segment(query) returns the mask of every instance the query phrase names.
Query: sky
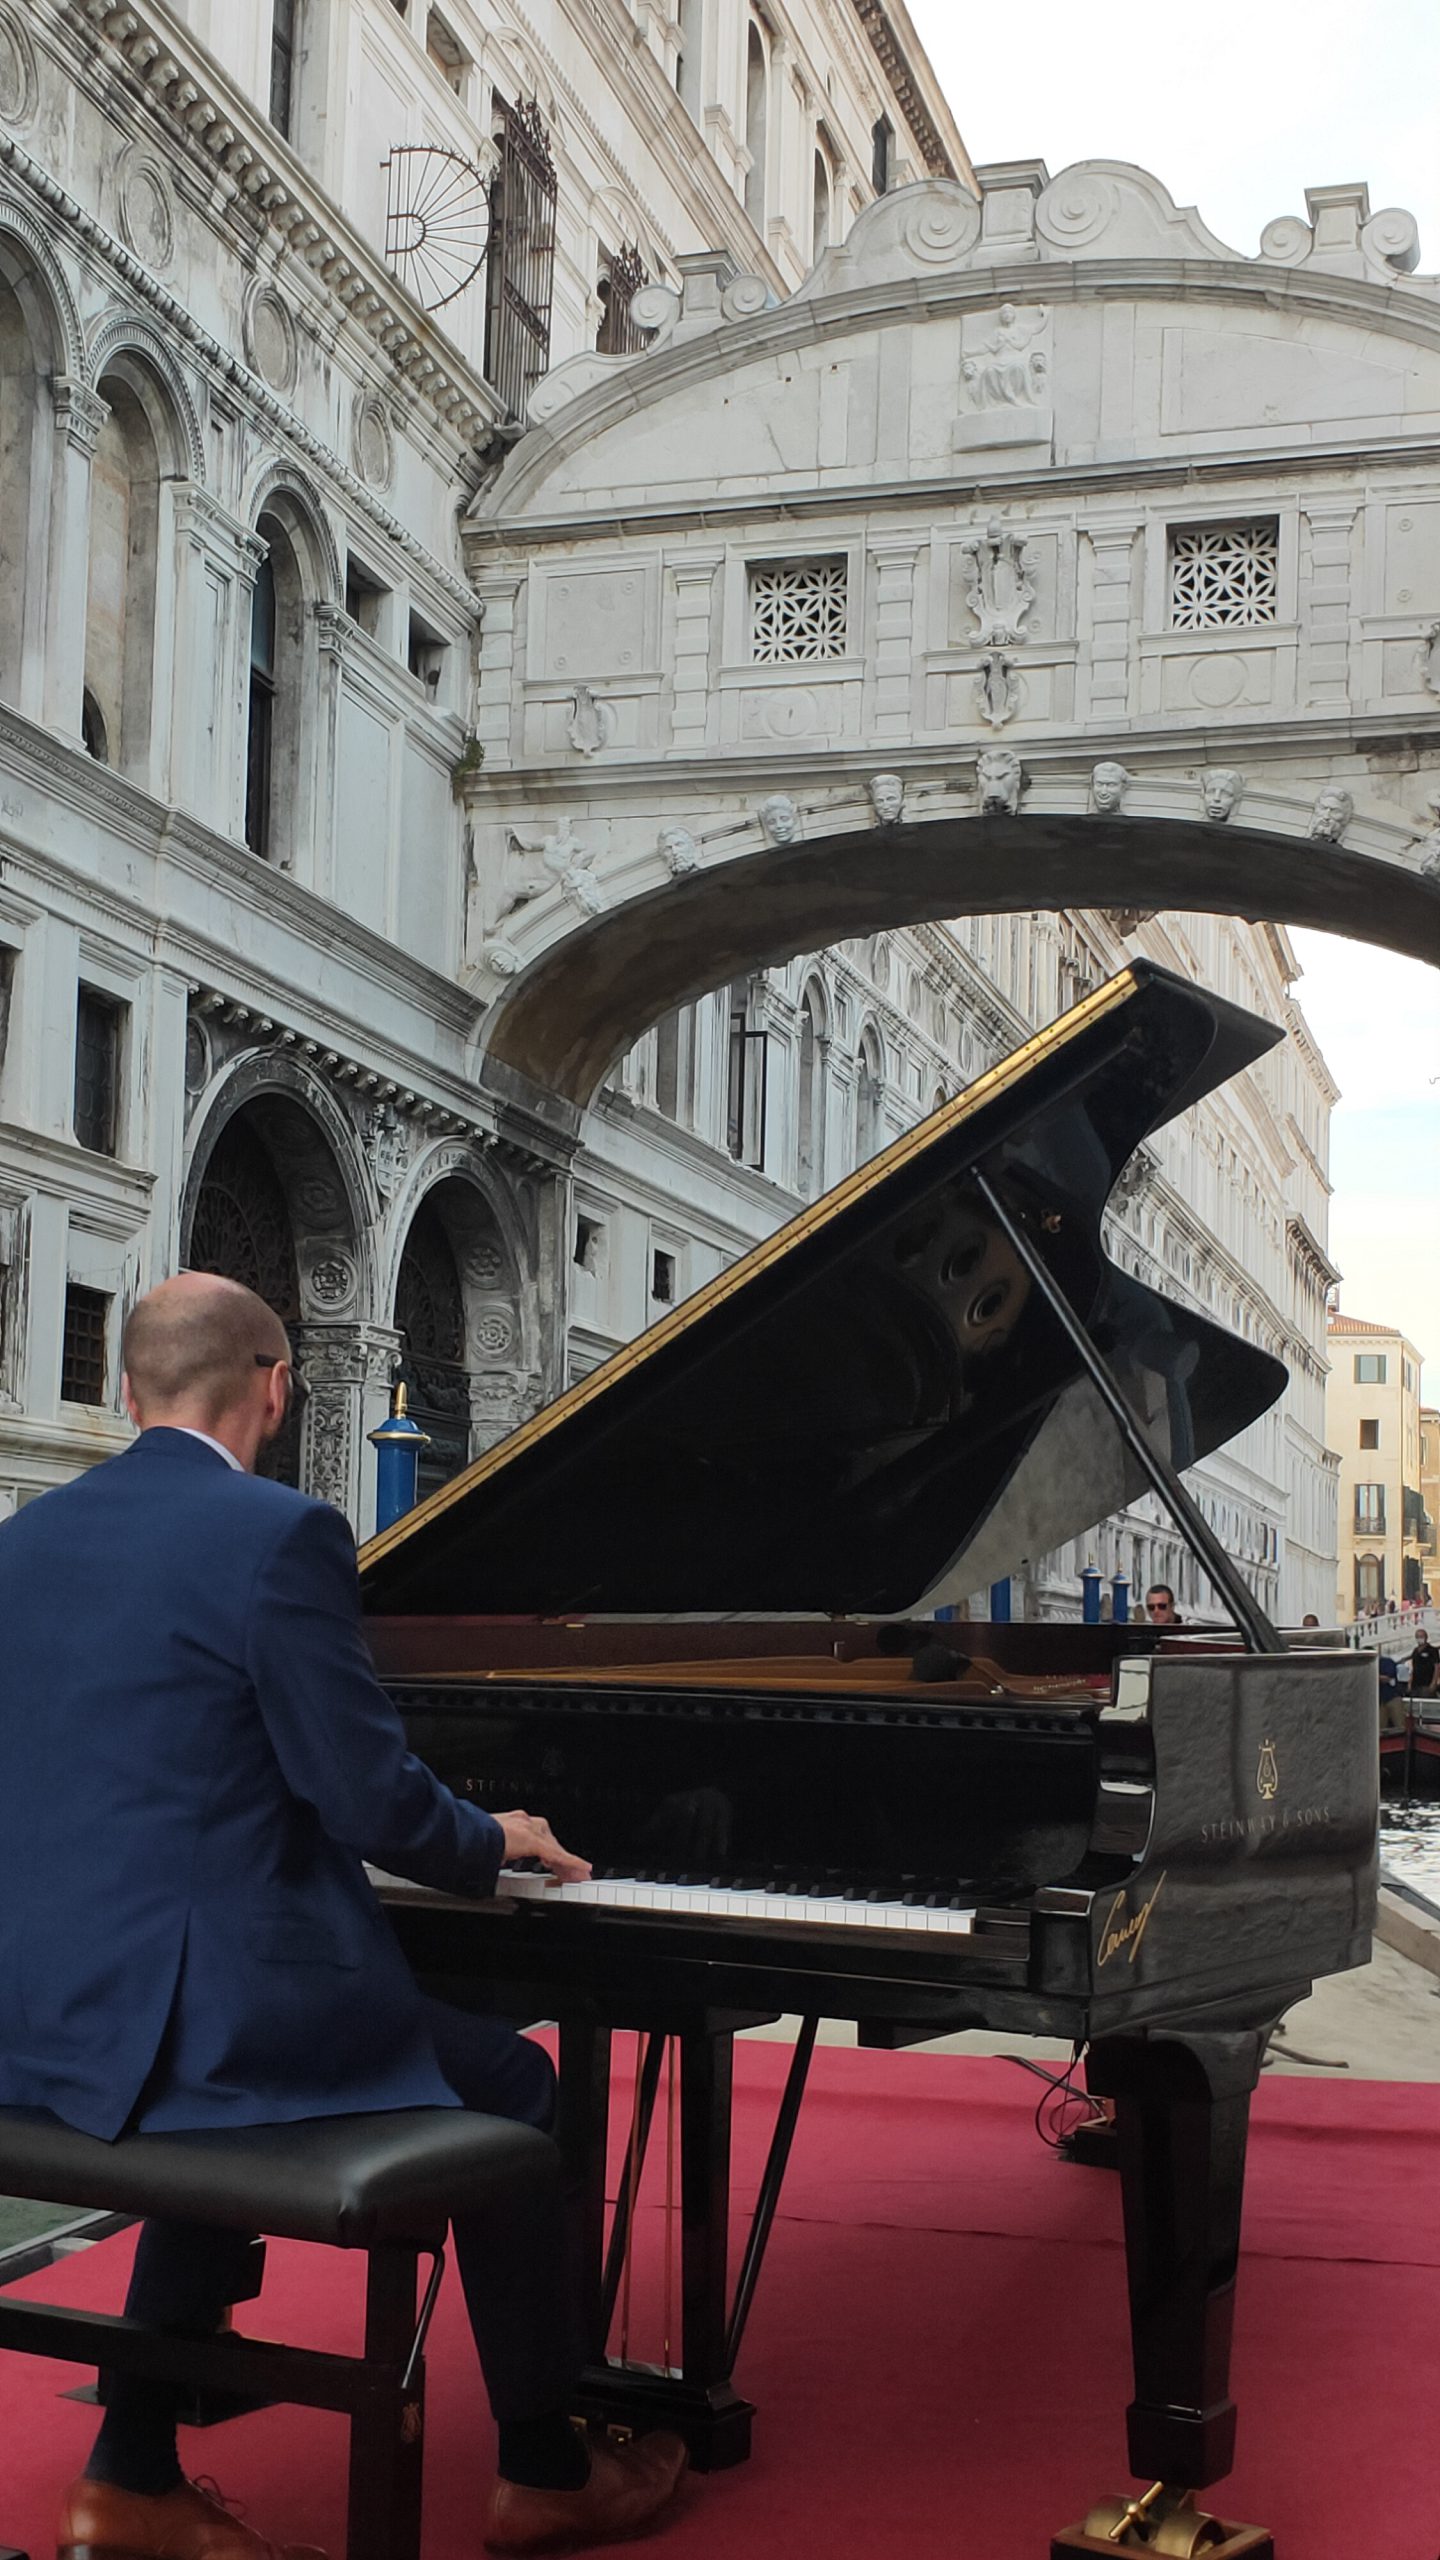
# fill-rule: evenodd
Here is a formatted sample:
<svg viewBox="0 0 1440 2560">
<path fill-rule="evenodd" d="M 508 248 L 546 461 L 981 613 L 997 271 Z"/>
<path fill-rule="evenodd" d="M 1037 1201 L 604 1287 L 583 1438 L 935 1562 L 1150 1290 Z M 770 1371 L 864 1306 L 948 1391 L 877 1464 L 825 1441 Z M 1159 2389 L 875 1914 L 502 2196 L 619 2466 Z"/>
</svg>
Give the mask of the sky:
<svg viewBox="0 0 1440 2560">
<path fill-rule="evenodd" d="M 954 0 L 909 0 L 911 15 L 945 85 L 973 162 L 1041 158 L 1054 175 L 1077 158 L 1132 160 L 1161 178 L 1179 205 L 1195 205 L 1211 231 L 1241 254 L 1255 255 L 1263 227 L 1279 214 L 1305 215 L 1304 188 L 1365 180 L 1373 211 L 1400 205 L 1418 220 L 1422 274 L 1440 273 L 1440 0 L 1286 0 L 1267 10 L 1251 0 L 1208 0 L 1203 12 L 1151 0 L 1030 0 L 1022 15 Z M 1426 1356 L 1426 1398 L 1440 1402 L 1440 972 L 1389 954 L 1308 931 L 1293 936 L 1304 973 L 1296 992 L 1343 1093 L 1332 1123 L 1330 1256 L 1342 1269 L 1341 1304 L 1349 1314 L 1399 1326 Z"/>
</svg>

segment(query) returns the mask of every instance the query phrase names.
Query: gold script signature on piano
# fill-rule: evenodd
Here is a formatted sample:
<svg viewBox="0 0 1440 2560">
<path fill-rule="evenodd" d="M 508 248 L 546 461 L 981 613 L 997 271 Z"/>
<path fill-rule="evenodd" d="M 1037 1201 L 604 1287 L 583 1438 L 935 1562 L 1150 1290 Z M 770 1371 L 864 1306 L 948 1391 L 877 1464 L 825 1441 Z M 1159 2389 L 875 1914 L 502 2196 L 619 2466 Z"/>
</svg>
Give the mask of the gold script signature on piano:
<svg viewBox="0 0 1440 2560">
<path fill-rule="evenodd" d="M 1148 1897 L 1131 1912 L 1129 1905 L 1129 1888 L 1123 1889 L 1115 1896 L 1105 1922 L 1097 1957 L 1097 1968 L 1102 1968 L 1116 1955 L 1127 1949 L 1130 1963 L 1134 1964 L 1165 1879 L 1163 1871 Z"/>
</svg>

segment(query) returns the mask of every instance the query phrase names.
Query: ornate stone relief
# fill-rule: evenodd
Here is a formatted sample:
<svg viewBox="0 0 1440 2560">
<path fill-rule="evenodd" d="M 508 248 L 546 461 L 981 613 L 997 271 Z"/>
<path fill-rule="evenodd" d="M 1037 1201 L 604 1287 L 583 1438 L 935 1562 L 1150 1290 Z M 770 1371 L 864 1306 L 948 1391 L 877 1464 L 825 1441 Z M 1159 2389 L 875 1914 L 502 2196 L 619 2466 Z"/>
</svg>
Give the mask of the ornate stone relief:
<svg viewBox="0 0 1440 2560">
<path fill-rule="evenodd" d="M 568 818 L 560 820 L 549 837 L 527 839 L 514 829 L 507 830 L 501 896 L 492 922 L 497 925 L 555 885 L 586 912 L 595 914 L 604 904 L 604 895 L 589 869 L 595 858 L 595 848 L 583 846 Z"/>
<path fill-rule="evenodd" d="M 383 402 L 372 393 L 364 393 L 355 402 L 352 432 L 352 449 L 355 468 L 367 486 L 382 491 L 390 487 L 394 473 L 395 450 L 390 418 Z"/>
<path fill-rule="evenodd" d="M 572 749 L 578 754 L 593 755 L 611 743 L 615 732 L 615 715 L 611 706 L 598 700 L 587 685 L 579 684 L 574 689 L 567 732 Z"/>
<path fill-rule="evenodd" d="M 1205 817 L 1213 822 L 1225 822 L 1230 819 L 1243 794 L 1245 781 L 1237 768 L 1209 768 L 1201 777 L 1200 788 Z"/>
<path fill-rule="evenodd" d="M 1348 792 L 1337 786 L 1328 786 L 1320 792 L 1314 803 L 1307 829 L 1308 836 L 1314 840 L 1337 844 L 1341 842 L 1353 816 L 1353 799 Z"/>
<path fill-rule="evenodd" d="M 977 622 L 980 646 L 990 648 L 1019 642 L 1037 593 L 1029 549 L 1015 532 L 993 519 L 983 535 L 971 535 L 958 546 L 966 562 L 966 601 Z"/>
<path fill-rule="evenodd" d="M 403 1179 L 409 1163 L 411 1144 L 411 1127 L 389 1102 L 371 1106 L 362 1127 L 362 1141 L 373 1178 L 382 1200 L 387 1202 L 394 1197 Z"/>
<path fill-rule="evenodd" d="M 1001 650 L 991 650 L 982 657 L 975 683 L 976 702 L 981 718 L 989 725 L 997 728 L 1007 724 L 1019 708 L 1020 691 L 1013 663 Z"/>
<path fill-rule="evenodd" d="M 162 273 L 170 265 L 174 251 L 175 225 L 174 204 L 168 176 L 160 160 L 134 144 L 121 157 L 117 170 L 117 200 L 120 232 L 126 244 L 152 273 Z"/>
<path fill-rule="evenodd" d="M 955 444 L 962 449 L 1049 442 L 1053 429 L 1053 412 L 1044 397 L 1048 385 L 1050 312 L 1044 305 L 1025 309 L 1007 301 L 995 313 L 969 316 L 965 320 L 961 372 L 966 404 L 955 424 Z"/>
<path fill-rule="evenodd" d="M 982 814 L 1018 814 L 1021 794 L 1026 786 L 1026 777 L 1019 757 L 1010 749 L 994 748 L 981 751 L 977 759 L 976 785 L 980 798 Z"/>
<path fill-rule="evenodd" d="M 1423 686 L 1440 696 L 1440 620 L 1428 627 L 1423 635 L 1421 659 L 1421 674 Z"/>
<path fill-rule="evenodd" d="M 1097 814 L 1118 814 L 1123 806 L 1124 796 L 1134 777 L 1122 765 L 1114 760 L 1104 760 L 1094 767 L 1091 779 L 1091 804 Z"/>
<path fill-rule="evenodd" d="M 328 1310 L 342 1308 L 353 1296 L 357 1280 L 354 1266 L 346 1256 L 336 1253 L 321 1256 L 312 1266 L 309 1275 L 310 1289 L 317 1303 Z"/>
<path fill-rule="evenodd" d="M 21 16 L 13 7 L 0 7 L 0 121 L 14 128 L 22 128 L 31 121 L 38 102 L 38 77 L 34 48 Z"/>
<path fill-rule="evenodd" d="M 1429 882 L 1440 888 L 1440 789 L 1427 796 L 1426 806 L 1431 813 L 1432 823 L 1421 835 L 1414 839 L 1410 849 L 1418 858 L 1421 875 Z"/>
<path fill-rule="evenodd" d="M 894 773 L 881 773 L 873 777 L 868 786 L 870 799 L 877 826 L 884 828 L 894 828 L 903 822 L 905 811 L 905 784 L 902 776 Z"/>
<path fill-rule="evenodd" d="M 270 287 L 262 286 L 252 295 L 244 315 L 243 334 L 247 356 L 262 380 L 283 397 L 293 390 L 297 373 L 297 345 L 294 323 L 284 302 Z"/>
</svg>

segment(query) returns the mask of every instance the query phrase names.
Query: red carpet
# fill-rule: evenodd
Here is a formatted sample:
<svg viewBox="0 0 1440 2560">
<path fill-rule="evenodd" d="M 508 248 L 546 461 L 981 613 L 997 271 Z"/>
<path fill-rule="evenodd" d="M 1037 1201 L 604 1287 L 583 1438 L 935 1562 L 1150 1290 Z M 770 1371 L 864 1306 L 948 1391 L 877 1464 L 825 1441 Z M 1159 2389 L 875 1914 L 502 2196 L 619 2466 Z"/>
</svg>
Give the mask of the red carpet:
<svg viewBox="0 0 1440 2560">
<path fill-rule="evenodd" d="M 1093 2497 L 1126 2486 L 1122 2420 L 1129 2382 L 1116 2181 L 1057 2163 L 1033 2134 L 1035 2082 L 1005 2063 L 821 2051 L 738 2380 L 760 2409 L 751 2464 L 693 2484 L 661 2548 L 681 2560 L 1046 2560 L 1050 2530 L 1079 2518 Z M 1279 2080 L 1257 2097 L 1238 2326 L 1239 2463 L 1221 2501 L 1226 2513 L 1273 2529 L 1280 2560 L 1435 2560 L 1440 2547 L 1440 2315 L 1440 2086 Z M 280 2409 L 181 2441 L 192 2468 L 215 2472 L 265 2528 L 343 2552 L 343 2427 L 327 2416 Z M 425 2560 L 473 2560 L 491 2439 L 454 2280 L 447 2279 L 431 2350 Z M 56 2397 L 76 2376 L 57 2366 L 10 2357 L 4 2364 L 0 2537 L 48 2560 L 54 2491 L 85 2455 L 94 2412 Z M 265 2300 L 240 2315 L 255 2331 L 346 2348 L 356 2343 L 359 2267 L 333 2253 L 272 2245 Z M 737 2201 L 748 2200 L 788 2055 L 783 2047 L 748 2044 L 737 2055 Z M 21 2289 L 40 2296 L 118 2308 L 130 2251 L 128 2236 L 71 2259 Z M 658 2354 L 661 2214 L 648 2208 L 634 2306 L 634 2351 Z"/>
</svg>

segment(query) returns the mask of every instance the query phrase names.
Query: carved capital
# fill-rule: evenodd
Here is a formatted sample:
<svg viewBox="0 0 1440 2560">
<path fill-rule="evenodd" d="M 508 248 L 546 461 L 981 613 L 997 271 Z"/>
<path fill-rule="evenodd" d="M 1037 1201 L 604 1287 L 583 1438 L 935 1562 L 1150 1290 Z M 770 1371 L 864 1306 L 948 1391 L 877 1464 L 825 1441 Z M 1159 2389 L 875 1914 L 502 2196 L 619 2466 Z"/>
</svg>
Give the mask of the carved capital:
<svg viewBox="0 0 1440 2560">
<path fill-rule="evenodd" d="M 69 375 L 56 375 L 51 388 L 57 432 L 63 434 L 74 449 L 90 457 L 94 455 L 101 431 L 110 414 L 109 404 L 80 379 Z"/>
</svg>

